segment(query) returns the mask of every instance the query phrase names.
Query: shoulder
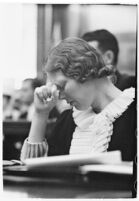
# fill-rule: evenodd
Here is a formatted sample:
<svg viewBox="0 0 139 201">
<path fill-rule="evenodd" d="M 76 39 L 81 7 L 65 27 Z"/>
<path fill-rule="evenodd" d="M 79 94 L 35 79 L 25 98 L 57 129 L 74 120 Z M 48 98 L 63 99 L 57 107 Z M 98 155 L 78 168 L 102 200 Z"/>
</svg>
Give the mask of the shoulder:
<svg viewBox="0 0 139 201">
<path fill-rule="evenodd" d="M 136 114 L 136 100 L 134 100 L 128 107 L 124 113 L 122 114 L 124 115 L 128 115 L 128 118 L 132 118 L 132 116 Z"/>
<path fill-rule="evenodd" d="M 136 149 L 136 128 L 137 124 L 136 111 L 136 103 L 137 102 L 133 101 L 120 117 L 116 119 L 116 120 L 113 125 L 113 132 L 111 140 L 109 146 L 109 150 L 120 150 L 122 154 L 122 160 L 129 161 L 133 160 L 135 155 Z"/>
<path fill-rule="evenodd" d="M 116 85 L 119 89 L 123 90 L 130 87 L 136 87 L 136 77 L 135 76 L 131 76 L 127 74 L 123 74 L 118 71 L 116 73 L 117 78 L 117 82 Z"/>
<path fill-rule="evenodd" d="M 136 108 L 136 100 L 134 100 L 123 113 L 114 123 L 114 126 L 118 127 L 116 128 L 118 129 L 123 128 L 124 130 L 126 129 L 127 131 L 129 127 L 129 131 L 131 129 L 135 129 L 136 123 L 136 117 L 137 113 Z"/>
</svg>

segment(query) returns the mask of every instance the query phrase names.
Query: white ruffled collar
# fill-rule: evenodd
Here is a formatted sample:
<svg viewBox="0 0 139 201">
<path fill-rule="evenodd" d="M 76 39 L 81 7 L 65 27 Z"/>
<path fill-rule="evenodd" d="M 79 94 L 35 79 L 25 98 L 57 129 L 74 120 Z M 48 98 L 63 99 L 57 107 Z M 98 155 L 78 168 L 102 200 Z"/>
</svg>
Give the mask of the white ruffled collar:
<svg viewBox="0 0 139 201">
<path fill-rule="evenodd" d="M 135 95 L 135 89 L 131 87 L 132 88 L 126 89 L 122 92 L 120 96 L 113 100 L 109 105 L 105 107 L 101 113 L 102 114 L 107 116 L 111 122 L 114 122 L 118 117 L 122 115 L 124 111 L 126 111 L 130 104 L 134 101 Z"/>
<path fill-rule="evenodd" d="M 73 108 L 73 118 L 75 122 L 76 125 L 80 127 L 84 127 L 86 123 L 87 125 L 85 126 L 88 126 L 94 118 L 95 116 L 95 119 L 104 116 L 102 117 L 106 116 L 112 122 L 114 122 L 118 117 L 122 115 L 122 114 L 128 107 L 133 101 L 135 97 L 135 88 L 131 87 L 132 88 L 126 89 L 122 92 L 120 96 L 119 96 L 115 99 L 108 105 L 98 114 L 97 115 L 94 111 L 93 112 L 91 107 L 88 108 L 88 110 L 82 111 L 80 111 L 75 108 Z"/>
<path fill-rule="evenodd" d="M 91 108 L 85 111 L 80 111 L 74 108 L 73 109 L 73 117 L 76 125 L 77 125 L 73 134 L 73 136 L 70 149 L 70 154 L 77 154 L 95 152 L 102 152 L 107 151 L 111 137 L 113 133 L 113 123 L 128 107 L 133 101 L 135 96 L 135 90 L 134 88 L 131 88 L 124 90 L 119 97 L 118 97 L 114 100 L 108 105 L 98 114 L 94 113 Z"/>
</svg>

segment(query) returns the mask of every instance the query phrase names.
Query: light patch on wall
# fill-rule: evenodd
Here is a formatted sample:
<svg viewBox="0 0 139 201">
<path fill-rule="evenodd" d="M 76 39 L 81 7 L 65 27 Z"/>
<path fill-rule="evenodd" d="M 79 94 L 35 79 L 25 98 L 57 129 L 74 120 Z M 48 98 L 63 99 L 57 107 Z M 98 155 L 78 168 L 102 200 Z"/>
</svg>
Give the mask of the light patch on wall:
<svg viewBox="0 0 139 201">
<path fill-rule="evenodd" d="M 2 77 L 8 80 L 13 79 L 15 80 L 15 84 L 17 87 L 16 81 L 16 79 L 19 84 L 21 79 L 22 80 L 29 77 L 36 77 L 37 53 L 37 5 L 33 4 L 18 4 L 14 3 L 10 4 L 11 3 L 7 4 L 4 4 L 0 5 L 1 21 L 2 27 L 1 25 L 2 30 L 1 34 L 2 42 L 2 48 L 3 52 L 2 61 Z"/>
<path fill-rule="evenodd" d="M 85 31 L 83 32 L 99 29 L 107 29 L 112 32 L 116 33 L 127 32 L 136 32 L 136 18 L 137 12 L 136 14 L 137 9 L 136 6 L 132 6 L 116 5 L 89 5 L 88 7 L 87 5 L 85 9 L 84 7 L 82 11 L 84 14 L 85 17 L 86 15 L 86 22 L 84 28 Z"/>
</svg>

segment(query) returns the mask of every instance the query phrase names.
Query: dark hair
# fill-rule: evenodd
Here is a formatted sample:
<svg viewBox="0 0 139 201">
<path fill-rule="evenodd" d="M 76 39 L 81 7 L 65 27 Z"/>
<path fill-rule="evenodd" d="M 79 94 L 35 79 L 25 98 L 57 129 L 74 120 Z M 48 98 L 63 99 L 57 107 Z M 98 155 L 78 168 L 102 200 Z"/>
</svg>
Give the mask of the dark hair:
<svg viewBox="0 0 139 201">
<path fill-rule="evenodd" d="M 37 78 L 32 79 L 34 78 L 28 78 L 22 81 L 25 82 L 30 82 L 33 90 L 36 90 L 34 89 L 43 85 L 43 81 Z"/>
<path fill-rule="evenodd" d="M 100 29 L 102 30 L 98 30 L 90 32 L 85 33 L 82 37 L 82 39 L 83 39 L 88 42 L 94 41 L 98 41 L 99 43 L 99 48 L 104 52 L 108 50 L 110 50 L 114 53 L 114 57 L 113 64 L 117 64 L 118 60 L 118 55 L 119 51 L 118 42 L 116 38 L 113 34 L 108 31 L 104 29 Z"/>
<path fill-rule="evenodd" d="M 81 39 L 77 38 L 67 38 L 63 40 L 49 52 L 48 57 L 46 63 L 46 71 L 54 71 L 61 70 L 65 76 L 78 80 L 79 82 L 83 82 L 87 80 L 89 78 L 98 78 L 106 76 L 112 74 L 113 72 L 112 66 L 107 66 L 105 65 L 101 55 L 91 46 L 85 41 Z"/>
</svg>

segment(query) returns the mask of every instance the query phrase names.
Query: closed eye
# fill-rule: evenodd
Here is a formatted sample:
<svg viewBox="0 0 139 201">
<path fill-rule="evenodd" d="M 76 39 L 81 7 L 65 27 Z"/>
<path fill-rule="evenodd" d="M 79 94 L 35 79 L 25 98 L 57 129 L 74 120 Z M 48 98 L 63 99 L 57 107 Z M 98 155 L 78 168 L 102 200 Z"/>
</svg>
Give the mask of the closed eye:
<svg viewBox="0 0 139 201">
<path fill-rule="evenodd" d="M 58 90 L 63 91 L 64 90 L 64 86 L 59 86 L 61 85 L 56 84 Z"/>
</svg>

